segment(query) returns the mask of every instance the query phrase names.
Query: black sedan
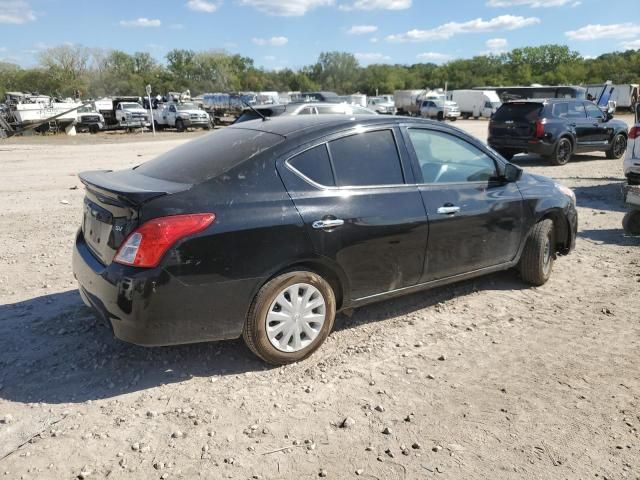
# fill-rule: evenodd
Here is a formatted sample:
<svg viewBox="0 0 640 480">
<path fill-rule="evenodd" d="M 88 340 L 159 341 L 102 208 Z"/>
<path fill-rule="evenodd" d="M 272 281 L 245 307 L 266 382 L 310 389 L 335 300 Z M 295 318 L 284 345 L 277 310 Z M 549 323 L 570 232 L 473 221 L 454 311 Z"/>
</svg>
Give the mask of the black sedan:
<svg viewBox="0 0 640 480">
<path fill-rule="evenodd" d="M 331 332 L 336 311 L 517 266 L 525 282 L 540 286 L 549 279 L 556 256 L 571 252 L 575 243 L 577 216 L 573 192 L 545 177 L 527 174 L 464 132 L 442 123 L 410 118 L 325 116 L 281 117 L 247 122 L 210 133 L 133 169 L 122 171 L 96 171 L 79 174 L 86 187 L 83 222 L 76 239 L 72 266 L 84 301 L 108 322 L 117 338 L 140 345 L 153 346 L 244 337 L 248 346 L 267 363 L 282 364 L 298 361 L 313 353 Z"/>
</svg>

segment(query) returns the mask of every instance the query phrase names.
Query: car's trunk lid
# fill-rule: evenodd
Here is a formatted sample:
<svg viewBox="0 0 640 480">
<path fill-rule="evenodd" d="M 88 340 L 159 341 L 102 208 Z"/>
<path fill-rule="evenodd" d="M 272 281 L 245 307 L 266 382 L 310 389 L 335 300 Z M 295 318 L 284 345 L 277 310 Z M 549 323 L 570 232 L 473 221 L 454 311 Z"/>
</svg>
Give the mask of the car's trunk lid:
<svg viewBox="0 0 640 480">
<path fill-rule="evenodd" d="M 133 169 L 123 171 L 94 171 L 79 173 L 79 177 L 86 187 L 82 225 L 82 233 L 88 246 L 101 263 L 108 265 L 112 260 L 121 244 L 131 232 L 137 227 L 141 206 L 152 199 L 190 189 L 192 185 L 158 179 L 139 174 Z"/>
<path fill-rule="evenodd" d="M 494 115 L 490 122 L 489 129 L 489 136 L 494 137 L 527 138 L 534 137 L 536 129 L 535 125 L 544 106 L 541 102 L 510 102 L 502 105 Z"/>
</svg>

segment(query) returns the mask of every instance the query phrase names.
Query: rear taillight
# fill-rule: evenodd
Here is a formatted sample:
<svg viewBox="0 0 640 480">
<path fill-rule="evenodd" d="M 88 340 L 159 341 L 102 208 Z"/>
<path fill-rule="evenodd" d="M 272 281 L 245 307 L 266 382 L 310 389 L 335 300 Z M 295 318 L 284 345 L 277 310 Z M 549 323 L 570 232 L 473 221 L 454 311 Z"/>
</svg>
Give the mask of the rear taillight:
<svg viewBox="0 0 640 480">
<path fill-rule="evenodd" d="M 153 267 L 157 266 L 167 250 L 179 240 L 187 236 L 201 232 L 214 222 L 216 214 L 208 213 L 201 214 L 191 214 L 160 217 L 148 221 L 132 232 L 121 246 L 116 254 L 114 261 L 121 264 L 139 267 Z"/>
<path fill-rule="evenodd" d="M 535 125 L 535 137 L 538 138 L 543 138 L 545 133 L 544 124 L 540 119 L 537 119 Z"/>
<path fill-rule="evenodd" d="M 635 139 L 639 137 L 640 137 L 640 128 L 636 127 L 638 126 L 634 126 L 629 130 L 628 137 L 630 139 Z"/>
</svg>

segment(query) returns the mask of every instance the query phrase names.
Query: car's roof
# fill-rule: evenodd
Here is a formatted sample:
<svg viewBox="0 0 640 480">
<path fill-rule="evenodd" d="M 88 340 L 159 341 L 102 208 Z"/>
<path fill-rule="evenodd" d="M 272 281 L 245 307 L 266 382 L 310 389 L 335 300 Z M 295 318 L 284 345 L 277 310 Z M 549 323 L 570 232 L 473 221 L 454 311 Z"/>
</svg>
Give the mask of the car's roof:
<svg viewBox="0 0 640 480">
<path fill-rule="evenodd" d="M 584 102 L 586 99 L 570 98 L 532 98 L 530 99 L 518 99 L 510 100 L 503 103 L 506 104 L 529 103 L 552 103 L 565 102 L 563 103 L 570 102 Z"/>
<path fill-rule="evenodd" d="M 265 121 L 255 120 L 232 125 L 226 128 L 238 128 L 262 131 L 287 137 L 303 135 L 311 131 L 341 130 L 358 125 L 366 126 L 383 124 L 418 123 L 428 125 L 438 125 L 442 126 L 442 122 L 437 122 L 429 120 L 402 116 L 398 117 L 393 117 L 378 115 L 357 115 L 353 116 L 341 114 L 324 114 L 319 115 L 277 116 Z"/>
</svg>

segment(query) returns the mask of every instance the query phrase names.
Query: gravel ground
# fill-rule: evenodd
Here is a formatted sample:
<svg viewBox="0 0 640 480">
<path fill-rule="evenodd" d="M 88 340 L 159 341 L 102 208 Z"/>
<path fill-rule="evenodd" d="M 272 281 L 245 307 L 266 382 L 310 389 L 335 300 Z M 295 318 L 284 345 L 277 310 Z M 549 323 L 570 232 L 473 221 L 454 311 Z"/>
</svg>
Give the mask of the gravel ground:
<svg viewBox="0 0 640 480">
<path fill-rule="evenodd" d="M 581 225 L 575 253 L 558 259 L 552 279 L 542 288 L 529 288 L 511 271 L 362 308 L 349 317 L 340 314 L 333 333 L 318 353 L 302 363 L 280 368 L 269 368 L 254 358 L 241 341 L 146 349 L 119 342 L 91 314 L 78 297 L 70 265 L 73 238 L 80 221 L 83 190 L 75 174 L 86 169 L 131 167 L 197 136 L 164 132 L 155 139 L 149 134 L 14 138 L 0 143 L 0 470 L 2 479 L 61 479 L 84 478 L 135 479 L 220 478 L 300 479 L 304 478 L 435 479 L 640 479 L 640 238 L 624 236 L 620 225 L 625 209 L 619 192 L 623 182 L 620 161 L 606 160 L 602 154 L 580 155 L 565 167 L 552 167 L 535 157 L 518 156 L 515 161 L 529 171 L 549 175 L 575 189 Z M 456 125 L 486 139 L 487 121 L 456 121 Z"/>
</svg>

